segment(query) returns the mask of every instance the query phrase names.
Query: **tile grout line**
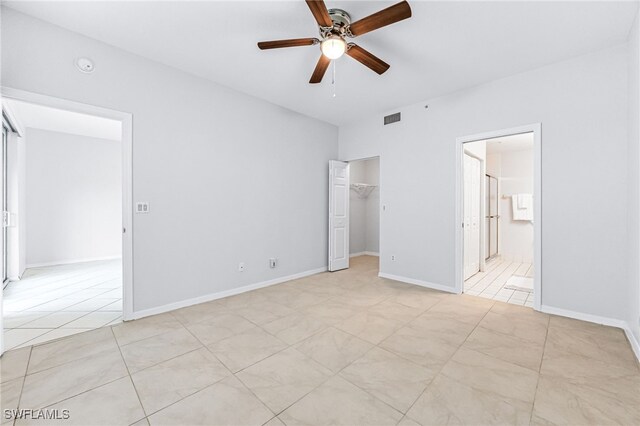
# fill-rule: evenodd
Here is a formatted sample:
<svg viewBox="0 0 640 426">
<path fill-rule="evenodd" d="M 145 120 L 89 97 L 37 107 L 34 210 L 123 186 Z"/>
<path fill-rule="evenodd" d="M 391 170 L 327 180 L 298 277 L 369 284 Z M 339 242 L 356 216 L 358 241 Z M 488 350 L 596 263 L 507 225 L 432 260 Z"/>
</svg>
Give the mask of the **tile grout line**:
<svg viewBox="0 0 640 426">
<path fill-rule="evenodd" d="M 537 393 L 541 375 L 541 370 L 544 359 L 549 330 L 551 316 L 547 316 L 547 324 L 545 336 L 545 340 L 543 344 L 543 349 L 539 367 L 538 372 L 536 383 L 536 387 L 534 393 L 534 397 L 531 406 L 531 411 L 530 415 L 529 424 L 531 424 L 533 417 L 535 407 L 535 403 L 537 398 Z"/>
<path fill-rule="evenodd" d="M 443 362 L 441 367 L 427 386 L 423 390 L 418 396 L 407 410 L 407 414 L 408 413 L 429 388 L 432 384 L 435 379 L 441 374 L 445 367 L 456 354 L 468 339 L 471 334 L 477 329 L 482 321 L 495 305 L 495 300 L 492 304 L 487 310 L 480 320 L 478 321 L 474 327 L 468 334 L 461 344 L 457 347 L 455 352 L 447 359 L 447 361 Z"/>
<path fill-rule="evenodd" d="M 116 337 L 112 327 L 110 327 L 111 334 L 115 342 L 121 357 L 122 362 L 125 366 L 127 372 L 127 376 L 133 387 L 139 402 L 141 408 L 144 414 L 144 418 L 148 417 L 146 410 L 142 402 L 137 388 L 132 378 L 130 370 L 123 355 L 121 346 Z"/>
<path fill-rule="evenodd" d="M 27 374 L 30 362 L 31 362 L 31 358 L 33 347 L 29 348 L 29 353 L 24 375 L 22 377 L 22 383 L 18 400 L 17 408 L 20 409 L 20 407 L 22 400 L 22 395 L 24 391 L 24 385 L 26 381 Z M 16 420 L 15 417 L 11 423 L 15 425 Z"/>
</svg>

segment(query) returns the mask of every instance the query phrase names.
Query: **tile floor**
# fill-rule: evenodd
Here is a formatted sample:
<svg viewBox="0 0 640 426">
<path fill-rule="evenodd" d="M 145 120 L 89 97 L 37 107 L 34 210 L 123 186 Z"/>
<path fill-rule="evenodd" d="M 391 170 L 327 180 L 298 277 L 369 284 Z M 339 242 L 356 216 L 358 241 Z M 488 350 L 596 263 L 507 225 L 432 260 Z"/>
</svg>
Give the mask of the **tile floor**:
<svg viewBox="0 0 640 426">
<path fill-rule="evenodd" d="M 122 315 L 122 285 L 120 260 L 108 260 L 28 269 L 21 280 L 9 283 L 3 293 L 3 323 L 5 334 L 5 348 L 10 349 L 44 342 L 111 324 L 120 323 Z"/>
<path fill-rule="evenodd" d="M 124 323 L 9 352 L 1 358 L 2 408 L 69 410 L 70 420 L 58 424 L 185 425 L 341 425 L 524 424 L 640 424 L 640 368 L 621 330 L 539 313 L 529 308 L 467 295 L 446 294 L 377 277 L 377 258 L 353 258 L 351 270 L 325 273 L 131 322 Z"/>
<path fill-rule="evenodd" d="M 513 262 L 496 257 L 487 262 L 485 271 L 476 273 L 464 282 L 464 293 L 470 295 L 477 296 L 523 306 L 532 307 L 534 299 L 533 293 L 509 289 L 504 288 L 508 279 L 512 276 L 522 276 L 533 277 L 534 272 L 533 267 L 530 263 Z"/>
</svg>

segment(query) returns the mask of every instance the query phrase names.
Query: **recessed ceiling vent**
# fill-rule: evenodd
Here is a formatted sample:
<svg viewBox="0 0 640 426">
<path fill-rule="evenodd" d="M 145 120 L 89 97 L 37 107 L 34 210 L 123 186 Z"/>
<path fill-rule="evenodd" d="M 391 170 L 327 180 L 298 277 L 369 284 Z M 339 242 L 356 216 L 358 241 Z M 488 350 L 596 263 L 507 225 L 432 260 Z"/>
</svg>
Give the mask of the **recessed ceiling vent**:
<svg viewBox="0 0 640 426">
<path fill-rule="evenodd" d="M 384 125 L 386 125 L 394 123 L 401 121 L 401 114 L 399 111 L 398 113 L 392 114 L 384 117 Z"/>
</svg>

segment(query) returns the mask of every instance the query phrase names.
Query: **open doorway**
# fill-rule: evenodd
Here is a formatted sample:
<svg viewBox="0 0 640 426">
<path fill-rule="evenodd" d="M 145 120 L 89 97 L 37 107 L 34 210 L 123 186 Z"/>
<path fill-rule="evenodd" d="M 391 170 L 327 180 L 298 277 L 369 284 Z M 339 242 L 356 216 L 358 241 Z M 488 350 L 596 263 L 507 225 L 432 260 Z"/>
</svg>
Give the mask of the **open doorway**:
<svg viewBox="0 0 640 426">
<path fill-rule="evenodd" d="M 37 344 L 120 322 L 123 318 L 123 284 L 127 269 L 123 262 L 123 252 L 130 253 L 123 234 L 124 225 L 129 224 L 123 211 L 131 205 L 125 202 L 129 180 L 127 170 L 130 136 L 126 137 L 123 120 L 77 111 L 93 107 L 61 101 L 70 105 L 69 109 L 54 106 L 56 99 L 18 92 L 16 98 L 4 98 L 2 104 L 7 130 L 7 159 L 3 196 L 8 199 L 4 224 L 8 234 L 3 256 L 7 258 L 8 285 L 2 290 L 2 343 L 4 351 Z M 36 101 L 23 100 L 22 96 Z"/>
<path fill-rule="evenodd" d="M 460 139 L 458 206 L 461 228 L 457 240 L 458 254 L 458 290 L 467 294 L 539 309 L 540 305 L 540 223 L 539 216 L 541 209 L 540 195 L 539 126 L 527 127 Z"/>
<path fill-rule="evenodd" d="M 377 273 L 379 272 L 380 216 L 380 164 L 379 157 L 375 157 L 347 162 L 330 162 L 330 203 L 329 270 L 334 271 L 354 267 Z"/>
</svg>

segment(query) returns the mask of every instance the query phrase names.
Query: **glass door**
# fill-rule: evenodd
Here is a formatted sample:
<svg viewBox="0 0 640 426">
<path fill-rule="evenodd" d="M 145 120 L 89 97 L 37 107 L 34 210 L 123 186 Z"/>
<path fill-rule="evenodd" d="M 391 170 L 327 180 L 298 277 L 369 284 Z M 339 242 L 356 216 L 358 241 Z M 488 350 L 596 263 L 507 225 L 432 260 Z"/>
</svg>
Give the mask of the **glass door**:
<svg viewBox="0 0 640 426">
<path fill-rule="evenodd" d="M 486 197 L 486 213 L 485 217 L 486 229 L 486 256 L 486 260 L 496 256 L 498 253 L 498 223 L 499 219 L 498 180 L 494 177 L 487 174 L 485 179 L 486 185 L 485 189 Z"/>
</svg>

